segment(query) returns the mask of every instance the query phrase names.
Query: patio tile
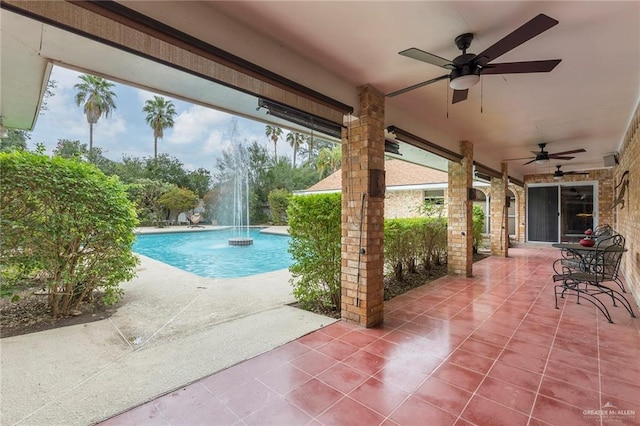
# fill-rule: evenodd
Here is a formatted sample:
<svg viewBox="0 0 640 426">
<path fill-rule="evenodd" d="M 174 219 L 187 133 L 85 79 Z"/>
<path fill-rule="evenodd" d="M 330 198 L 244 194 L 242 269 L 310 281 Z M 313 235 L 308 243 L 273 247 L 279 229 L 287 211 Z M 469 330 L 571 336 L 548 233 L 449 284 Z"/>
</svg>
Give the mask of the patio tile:
<svg viewBox="0 0 640 426">
<path fill-rule="evenodd" d="M 391 420 L 400 425 L 432 425 L 445 426 L 455 424 L 457 417 L 416 397 L 410 396 L 390 417 Z"/>
<path fill-rule="evenodd" d="M 466 351 L 458 349 L 453 353 L 449 359 L 451 363 L 459 365 L 459 366 L 473 370 L 479 373 L 486 374 L 489 370 L 495 359 L 490 358 L 482 357 L 471 352 Z"/>
<path fill-rule="evenodd" d="M 319 330 L 319 331 L 332 337 L 336 338 L 341 336 L 349 332 L 356 330 L 358 328 L 354 325 L 343 322 L 336 322 Z"/>
<path fill-rule="evenodd" d="M 229 392 L 218 397 L 218 401 L 223 404 L 232 412 L 239 417 L 242 418 L 264 407 L 270 403 L 281 398 L 278 394 L 257 380 L 253 380 Z"/>
<path fill-rule="evenodd" d="M 390 359 L 397 356 L 399 351 L 399 345 L 383 339 L 379 339 L 364 347 L 365 350 L 386 359 Z"/>
<path fill-rule="evenodd" d="M 257 377 L 258 380 L 281 395 L 283 395 L 305 383 L 312 378 L 312 376 L 297 368 L 291 365 L 284 365 Z"/>
<path fill-rule="evenodd" d="M 542 381 L 539 391 L 540 394 L 583 409 L 589 409 L 589 407 L 598 406 L 599 402 L 599 398 L 598 391 L 591 390 L 549 377 L 545 376 Z"/>
<path fill-rule="evenodd" d="M 374 377 L 382 381 L 390 383 L 407 392 L 413 392 L 430 374 L 417 371 L 411 366 L 404 363 L 396 363 L 394 364 L 390 364 L 382 368 Z"/>
<path fill-rule="evenodd" d="M 386 359 L 371 353 L 365 350 L 360 350 L 343 360 L 344 364 L 357 369 L 369 375 L 373 375 L 383 368 L 387 361 Z"/>
<path fill-rule="evenodd" d="M 290 426 L 303 425 L 307 425 L 313 420 L 312 417 L 285 399 L 280 399 L 272 401 L 266 406 L 243 418 L 241 424 L 246 425 L 257 425 L 255 426 L 265 425 L 280 426 L 285 424 Z M 215 424 L 224 424 L 227 422 L 215 418 Z M 213 424 L 211 419 L 202 424 Z"/>
<path fill-rule="evenodd" d="M 546 361 L 546 359 L 533 357 L 526 354 L 506 349 L 500 356 L 498 359 L 503 362 L 512 366 L 520 368 L 540 374 L 543 372 Z"/>
<path fill-rule="evenodd" d="M 491 344 L 478 341 L 470 338 L 463 343 L 459 348 L 487 358 L 495 358 L 502 352 L 502 347 Z"/>
<path fill-rule="evenodd" d="M 479 329 L 473 333 L 470 337 L 471 339 L 482 342 L 491 344 L 499 347 L 503 347 L 509 341 L 509 337 L 496 333 L 491 332 L 483 329 Z"/>
<path fill-rule="evenodd" d="M 373 425 L 381 423 L 385 418 L 369 408 L 350 398 L 346 397 L 341 400 L 331 407 L 317 418 L 324 425 L 334 425 L 341 426 L 347 424 L 352 424 Z"/>
<path fill-rule="evenodd" d="M 547 365 L 544 374 L 555 379 L 559 380 L 597 392 L 599 392 L 600 384 L 599 376 L 593 371 L 587 371 L 567 364 L 551 361 Z"/>
<path fill-rule="evenodd" d="M 345 395 L 333 388 L 323 383 L 316 379 L 311 379 L 306 383 L 285 395 L 286 399 L 305 412 L 313 417 L 317 416 L 339 400 Z"/>
<path fill-rule="evenodd" d="M 612 377 L 602 376 L 601 379 L 602 392 L 616 397 L 626 401 L 637 403 L 640 399 L 640 383 L 630 383 L 626 381 L 622 381 Z"/>
<path fill-rule="evenodd" d="M 377 412 L 385 416 L 387 416 L 405 400 L 410 394 L 402 390 L 396 386 L 379 380 L 375 378 L 371 377 L 351 392 L 348 396 Z"/>
<path fill-rule="evenodd" d="M 431 404 L 456 416 L 460 414 L 473 394 L 449 384 L 434 377 L 430 377 L 412 394 Z"/>
<path fill-rule="evenodd" d="M 509 341 L 510 342 L 506 345 L 506 349 L 512 351 L 528 355 L 532 357 L 542 359 L 546 359 L 549 353 L 550 349 L 550 345 L 543 345 L 527 342 L 514 338 Z"/>
<path fill-rule="evenodd" d="M 298 339 L 297 341 L 309 347 L 314 349 L 327 343 L 335 339 L 333 337 L 324 333 L 319 333 L 310 333 Z"/>
<path fill-rule="evenodd" d="M 549 357 L 549 361 L 553 361 L 572 366 L 589 371 L 598 371 L 598 359 L 571 352 L 554 347 L 552 347 Z"/>
<path fill-rule="evenodd" d="M 437 378 L 443 381 L 470 392 L 474 392 L 483 379 L 484 375 L 452 363 L 447 361 L 433 373 L 433 377 Z"/>
<path fill-rule="evenodd" d="M 338 340 L 359 348 L 367 345 L 378 339 L 378 337 L 372 334 L 362 332 L 356 330 L 339 337 Z"/>
<path fill-rule="evenodd" d="M 511 409 L 518 411 L 528 416 L 533 406 L 535 399 L 535 392 L 492 377 L 487 377 L 477 390 L 476 394 L 484 397 Z"/>
<path fill-rule="evenodd" d="M 601 407 L 596 406 L 587 408 L 579 408 L 543 395 L 538 395 L 532 414 L 532 417 L 551 425 L 580 425 L 585 424 L 587 420 L 584 415 L 582 410 L 587 409 L 597 410 Z M 599 424 L 599 422 L 587 423 L 588 424 Z"/>
<path fill-rule="evenodd" d="M 489 258 L 474 266 L 474 278 L 445 277 L 385 303 L 385 325 L 371 329 L 366 329 L 342 322 L 335 323 L 108 420 L 103 424 L 112 425 L 140 424 L 162 425 L 211 423 L 211 419 L 223 424 L 323 425 L 327 424 L 432 425 L 487 425 L 492 424 L 542 426 L 561 424 L 600 424 L 600 418 L 585 417 L 584 410 L 598 410 L 604 405 L 640 413 L 640 319 L 630 320 L 622 315 L 616 316 L 616 324 L 608 324 L 593 307 L 562 301 L 558 310 L 554 309 L 549 262 L 558 254 L 553 250 L 517 248 L 509 258 Z M 615 424 L 638 424 L 638 416 L 633 418 L 616 419 Z M 614 424 L 603 417 L 601 425 Z"/>
<path fill-rule="evenodd" d="M 365 381 L 365 380 L 371 376 L 342 363 L 340 363 L 331 367 L 315 377 L 324 383 L 329 385 L 337 389 L 346 394 Z"/>
<path fill-rule="evenodd" d="M 338 340 L 334 340 L 316 349 L 318 351 L 337 360 L 342 360 L 355 352 L 359 349 L 357 347 L 343 342 Z"/>
<path fill-rule="evenodd" d="M 507 426 L 523 425 L 527 425 L 529 416 L 518 412 L 476 394 L 469 403 L 462 414 L 462 418 L 475 424 L 480 425 L 503 425 Z"/>
<path fill-rule="evenodd" d="M 290 362 L 292 365 L 297 367 L 301 370 L 313 376 L 318 374 L 336 364 L 337 360 L 314 350 L 307 353 Z"/>
</svg>

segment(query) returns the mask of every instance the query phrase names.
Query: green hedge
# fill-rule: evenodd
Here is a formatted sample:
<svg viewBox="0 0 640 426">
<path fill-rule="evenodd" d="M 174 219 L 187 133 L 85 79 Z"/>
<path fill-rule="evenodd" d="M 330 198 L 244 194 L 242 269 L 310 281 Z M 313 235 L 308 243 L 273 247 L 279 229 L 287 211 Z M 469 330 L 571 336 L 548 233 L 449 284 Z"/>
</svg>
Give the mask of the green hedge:
<svg viewBox="0 0 640 426">
<path fill-rule="evenodd" d="M 291 238 L 290 252 L 293 257 L 293 263 L 290 268 L 294 295 L 303 308 L 314 310 L 339 309 L 340 304 L 341 230 L 341 194 L 334 193 L 290 197 L 287 213 Z M 447 219 L 443 217 L 418 217 L 420 218 L 385 219 L 384 242 L 384 257 L 387 270 L 392 271 L 397 279 L 402 280 L 405 272 L 415 272 L 419 267 L 428 270 L 447 262 Z M 484 215 L 480 209 L 479 215 L 474 207 L 474 242 L 478 233 L 481 242 Z"/>
<path fill-rule="evenodd" d="M 293 294 L 303 308 L 314 310 L 340 310 L 341 282 L 340 278 L 341 256 L 341 193 L 291 196 L 290 197 L 287 211 L 289 231 L 291 238 L 289 251 L 293 258 L 293 263 L 289 269 L 292 274 L 291 283 L 293 287 Z"/>
<path fill-rule="evenodd" d="M 445 218 L 437 217 L 421 218 L 385 219 L 385 241 L 384 246 L 385 264 L 388 269 L 392 271 L 397 279 L 402 280 L 405 271 L 415 272 L 420 265 L 427 270 L 446 261 L 447 243 L 447 222 Z"/>
<path fill-rule="evenodd" d="M 133 206 L 127 198 L 124 186 L 117 177 L 108 177 L 93 165 L 79 161 L 24 152 L 0 153 L 0 184 L 2 188 L 0 208 L 0 261 L 3 265 L 2 294 L 9 295 L 18 284 L 38 276 L 48 293 L 48 302 L 54 316 L 66 316 L 93 295 L 94 290 L 101 290 L 106 303 L 114 303 L 122 293 L 119 284 L 132 278 L 138 261 L 131 248 L 135 238 L 134 231 L 137 221 Z"/>
</svg>

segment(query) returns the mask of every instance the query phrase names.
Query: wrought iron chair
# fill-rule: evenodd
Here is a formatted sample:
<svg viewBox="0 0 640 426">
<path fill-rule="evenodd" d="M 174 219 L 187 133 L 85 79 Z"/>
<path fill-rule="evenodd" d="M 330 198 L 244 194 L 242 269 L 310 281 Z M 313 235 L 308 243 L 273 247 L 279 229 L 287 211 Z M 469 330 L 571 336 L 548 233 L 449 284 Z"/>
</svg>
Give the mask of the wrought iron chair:
<svg viewBox="0 0 640 426">
<path fill-rule="evenodd" d="M 627 300 L 623 294 L 604 284 L 613 281 L 624 289 L 618 275 L 624 249 L 625 241 L 624 237 L 618 234 L 614 234 L 597 242 L 595 251 L 591 252 L 589 256 L 583 256 L 580 265 L 569 265 L 564 257 L 555 261 L 553 266 L 555 273 L 553 277 L 554 282 L 561 282 L 554 286 L 556 309 L 558 309 L 558 296 L 564 298 L 565 294 L 575 294 L 577 298 L 577 303 L 580 304 L 581 299 L 587 300 L 599 309 L 609 322 L 613 323 L 611 316 L 606 305 L 598 296 L 605 295 L 611 298 L 613 306 L 617 307 L 618 302 L 624 306 L 631 316 L 635 318 L 631 303 Z"/>
<path fill-rule="evenodd" d="M 584 253 L 566 249 L 564 249 L 560 252 L 563 258 L 561 262 L 562 266 L 565 266 L 570 269 L 574 270 L 578 269 L 587 272 L 585 268 L 593 262 L 590 258 L 596 254 L 596 252 L 586 252 Z M 610 238 L 611 236 L 619 235 L 608 223 L 597 227 L 593 234 L 593 238 L 600 249 L 602 249 L 607 245 L 612 244 L 618 240 Z M 620 288 L 623 293 L 627 293 L 623 283 L 618 274 L 619 268 L 617 270 L 613 271 L 610 280 L 616 283 Z M 622 239 L 623 248 L 624 250 L 624 239 L 621 235 Z"/>
</svg>

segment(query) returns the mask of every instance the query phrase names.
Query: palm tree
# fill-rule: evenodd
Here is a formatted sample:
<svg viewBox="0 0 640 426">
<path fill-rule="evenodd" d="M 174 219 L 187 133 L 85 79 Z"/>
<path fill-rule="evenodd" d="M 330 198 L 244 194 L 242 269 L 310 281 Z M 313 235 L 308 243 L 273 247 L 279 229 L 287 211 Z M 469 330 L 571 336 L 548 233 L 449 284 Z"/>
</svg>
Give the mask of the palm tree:
<svg viewBox="0 0 640 426">
<path fill-rule="evenodd" d="M 152 99 L 146 101 L 142 111 L 148 114 L 145 119 L 154 131 L 154 158 L 157 159 L 157 144 L 158 138 L 163 138 L 163 130 L 174 126 L 174 121 L 173 117 L 177 114 L 173 103 L 160 96 L 155 95 Z"/>
<path fill-rule="evenodd" d="M 276 126 L 268 125 L 266 125 L 265 133 L 267 137 L 273 141 L 274 145 L 274 155 L 277 161 L 277 143 L 280 138 L 281 138 L 283 131 L 282 129 Z"/>
<path fill-rule="evenodd" d="M 93 147 L 93 126 L 100 118 L 104 114 L 105 117 L 109 117 L 112 111 L 116 109 L 114 99 L 117 95 L 110 89 L 116 85 L 102 78 L 87 74 L 78 77 L 83 81 L 74 85 L 78 92 L 75 96 L 75 101 L 78 106 L 84 103 L 84 112 L 90 127 L 89 152 Z"/>
<path fill-rule="evenodd" d="M 331 148 L 325 147 L 321 149 L 317 158 L 316 159 L 316 166 L 318 171 L 323 178 L 339 169 L 341 166 L 342 149 L 340 145 Z"/>
<path fill-rule="evenodd" d="M 289 132 L 286 137 L 287 141 L 293 149 L 293 168 L 297 167 L 296 166 L 296 161 L 297 153 L 301 144 L 304 139 L 304 135 L 298 132 Z"/>
</svg>

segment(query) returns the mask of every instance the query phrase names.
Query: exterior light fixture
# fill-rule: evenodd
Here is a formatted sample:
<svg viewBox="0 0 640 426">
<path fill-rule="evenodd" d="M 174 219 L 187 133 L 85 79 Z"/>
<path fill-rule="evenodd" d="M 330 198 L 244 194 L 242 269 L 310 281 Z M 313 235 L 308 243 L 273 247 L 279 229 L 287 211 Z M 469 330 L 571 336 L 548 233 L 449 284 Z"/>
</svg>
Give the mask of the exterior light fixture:
<svg viewBox="0 0 640 426">
<path fill-rule="evenodd" d="M 455 90 L 466 90 L 472 87 L 477 84 L 480 80 L 480 68 L 472 64 L 466 64 L 462 66 L 453 70 L 450 75 L 450 87 Z"/>
<path fill-rule="evenodd" d="M 450 80 L 450 87 L 455 90 L 466 90 L 472 87 L 478 83 L 480 79 L 480 76 L 475 74 L 471 74 L 467 75 L 463 75 L 454 79 Z"/>
</svg>

